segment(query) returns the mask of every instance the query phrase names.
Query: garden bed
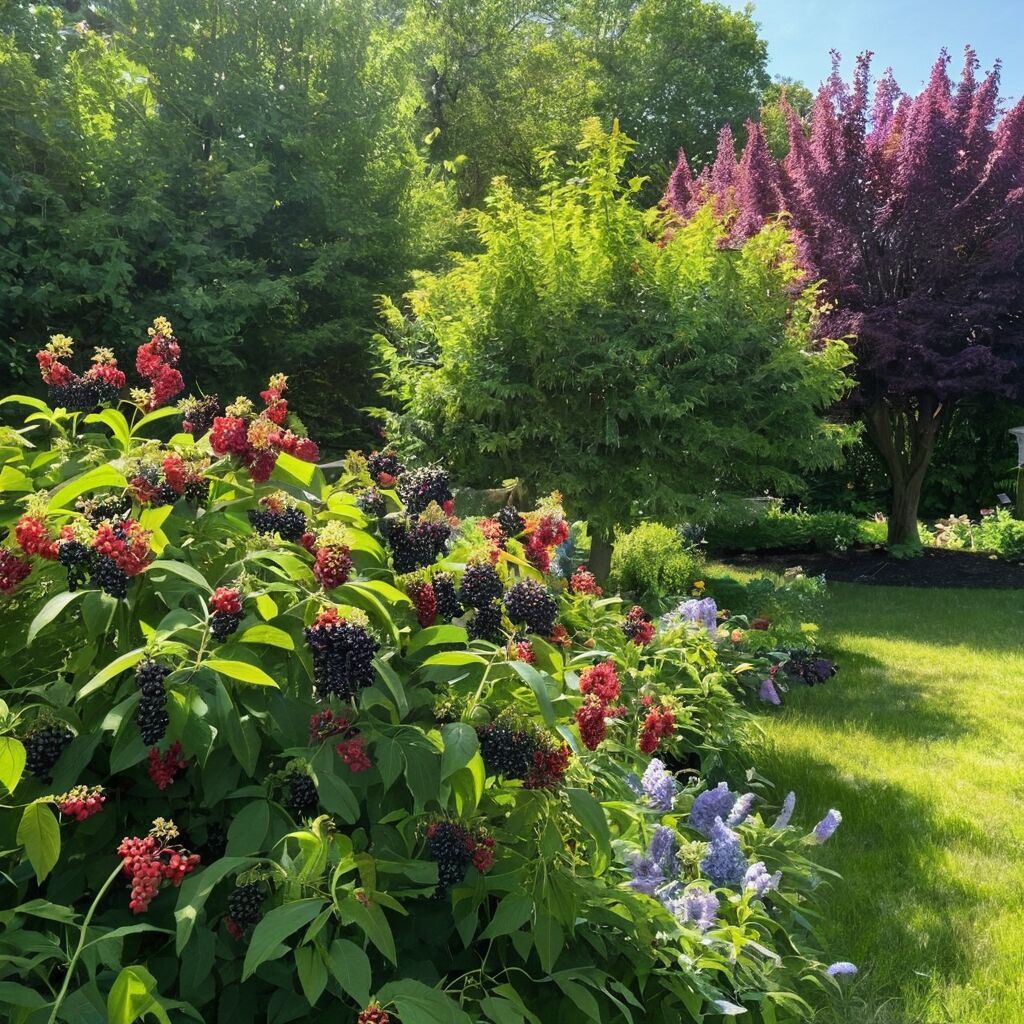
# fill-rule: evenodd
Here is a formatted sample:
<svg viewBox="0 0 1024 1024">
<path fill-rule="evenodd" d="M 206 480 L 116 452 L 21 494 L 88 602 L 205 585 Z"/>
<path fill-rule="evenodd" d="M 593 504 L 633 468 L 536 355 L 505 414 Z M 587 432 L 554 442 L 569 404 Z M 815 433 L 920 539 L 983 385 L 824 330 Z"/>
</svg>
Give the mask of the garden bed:
<svg viewBox="0 0 1024 1024">
<path fill-rule="evenodd" d="M 751 553 L 734 555 L 724 559 L 725 563 L 745 568 L 757 567 L 780 571 L 798 564 L 810 575 L 824 574 L 830 582 L 867 583 L 886 586 L 987 588 L 994 589 L 1024 589 L 1024 565 L 974 552 L 939 549 L 926 549 L 919 558 L 899 559 L 889 557 L 884 550 L 873 548 L 856 548 L 837 553 L 791 552 Z"/>
</svg>

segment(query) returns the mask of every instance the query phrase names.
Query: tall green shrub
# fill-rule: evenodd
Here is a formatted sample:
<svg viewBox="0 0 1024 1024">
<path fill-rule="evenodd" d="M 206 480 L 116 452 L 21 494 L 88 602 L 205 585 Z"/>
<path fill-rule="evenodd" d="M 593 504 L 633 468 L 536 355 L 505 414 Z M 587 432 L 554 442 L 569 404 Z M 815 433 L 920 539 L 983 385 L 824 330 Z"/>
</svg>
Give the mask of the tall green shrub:
<svg viewBox="0 0 1024 1024">
<path fill-rule="evenodd" d="M 692 586 L 703 574 L 704 563 L 700 555 L 687 549 L 683 539 L 678 531 L 658 522 L 644 522 L 616 538 L 612 557 L 610 582 L 614 587 L 641 597 L 649 595 L 654 599 L 688 594 Z"/>
</svg>

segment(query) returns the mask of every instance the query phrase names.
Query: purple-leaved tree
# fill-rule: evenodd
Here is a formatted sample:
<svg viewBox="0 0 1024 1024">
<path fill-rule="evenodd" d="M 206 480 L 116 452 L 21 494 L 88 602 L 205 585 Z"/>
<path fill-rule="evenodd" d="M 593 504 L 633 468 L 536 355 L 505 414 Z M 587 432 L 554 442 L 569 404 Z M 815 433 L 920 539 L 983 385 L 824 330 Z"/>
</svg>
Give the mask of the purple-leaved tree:
<svg viewBox="0 0 1024 1024">
<path fill-rule="evenodd" d="M 946 51 L 937 59 L 926 87 L 918 96 L 903 95 L 889 70 L 878 80 L 870 97 L 870 53 L 860 56 L 851 84 L 844 83 L 835 54 L 832 75 L 821 87 L 812 113 L 810 134 L 789 110 L 790 152 L 779 162 L 771 156 L 760 124 L 748 123 L 748 141 L 737 162 L 730 129 L 723 129 L 716 161 L 694 178 L 683 152 L 665 194 L 666 205 L 684 219 L 709 200 L 733 215 L 732 236 L 739 243 L 768 219 L 784 212 L 790 219 L 807 272 L 824 280 L 832 305 L 819 324 L 823 336 L 855 335 L 857 389 L 850 400 L 888 468 L 893 493 L 888 535 L 890 545 L 917 544 L 917 506 L 935 442 L 957 400 L 967 397 L 1020 397 L 1024 391 L 1024 99 L 1004 113 L 998 97 L 999 66 L 980 79 L 975 52 L 969 47 L 958 84 L 950 80 Z"/>
</svg>

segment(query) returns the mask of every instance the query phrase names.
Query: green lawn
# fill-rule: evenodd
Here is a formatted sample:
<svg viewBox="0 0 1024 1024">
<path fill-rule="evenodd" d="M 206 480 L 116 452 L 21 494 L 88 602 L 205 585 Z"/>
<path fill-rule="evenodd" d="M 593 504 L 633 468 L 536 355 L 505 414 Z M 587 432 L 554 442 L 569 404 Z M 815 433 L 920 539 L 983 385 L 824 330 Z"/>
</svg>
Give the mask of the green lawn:
<svg viewBox="0 0 1024 1024">
<path fill-rule="evenodd" d="M 759 768 L 783 789 L 796 789 L 798 820 L 809 826 L 830 806 L 842 810 L 843 826 L 821 852 L 824 864 L 843 875 L 830 894 L 822 945 L 832 959 L 850 959 L 862 968 L 839 1007 L 821 1010 L 817 1021 L 847 1024 L 1005 1024 L 1024 1020 L 1024 591 L 921 590 L 834 585 L 824 619 L 822 641 L 841 665 L 839 676 L 823 687 L 791 691 L 786 709 L 768 717 L 766 745 L 754 755 Z"/>
</svg>

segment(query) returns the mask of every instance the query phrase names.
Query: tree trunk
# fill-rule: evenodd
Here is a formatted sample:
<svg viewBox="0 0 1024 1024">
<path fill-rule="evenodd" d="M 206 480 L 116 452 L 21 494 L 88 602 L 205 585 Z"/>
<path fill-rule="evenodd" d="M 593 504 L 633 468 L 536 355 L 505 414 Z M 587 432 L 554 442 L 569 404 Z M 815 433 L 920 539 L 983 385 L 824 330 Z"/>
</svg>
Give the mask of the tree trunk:
<svg viewBox="0 0 1024 1024">
<path fill-rule="evenodd" d="M 889 546 L 919 545 L 917 522 L 919 502 L 938 434 L 947 416 L 947 408 L 932 395 L 923 395 L 908 399 L 900 407 L 883 398 L 865 410 L 866 434 L 885 462 L 890 480 L 892 499 L 888 524 L 887 542 Z"/>
<path fill-rule="evenodd" d="M 591 535 L 591 546 L 589 568 L 602 586 L 607 582 L 610 571 L 612 552 L 612 538 L 610 534 L 600 533 L 595 530 Z"/>
</svg>

